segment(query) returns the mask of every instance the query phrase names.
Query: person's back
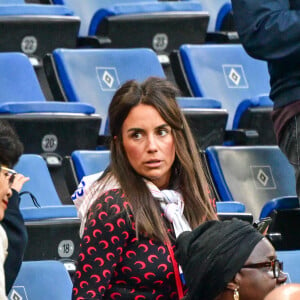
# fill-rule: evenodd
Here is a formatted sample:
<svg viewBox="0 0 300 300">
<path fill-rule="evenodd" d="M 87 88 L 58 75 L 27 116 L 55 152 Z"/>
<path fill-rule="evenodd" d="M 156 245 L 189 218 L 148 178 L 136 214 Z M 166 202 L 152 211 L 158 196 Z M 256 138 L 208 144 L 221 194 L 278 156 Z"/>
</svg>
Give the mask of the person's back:
<svg viewBox="0 0 300 300">
<path fill-rule="evenodd" d="M 265 300 L 299 300 L 300 298 L 300 284 L 288 284 L 278 287 L 269 293 L 265 298 Z"/>
</svg>

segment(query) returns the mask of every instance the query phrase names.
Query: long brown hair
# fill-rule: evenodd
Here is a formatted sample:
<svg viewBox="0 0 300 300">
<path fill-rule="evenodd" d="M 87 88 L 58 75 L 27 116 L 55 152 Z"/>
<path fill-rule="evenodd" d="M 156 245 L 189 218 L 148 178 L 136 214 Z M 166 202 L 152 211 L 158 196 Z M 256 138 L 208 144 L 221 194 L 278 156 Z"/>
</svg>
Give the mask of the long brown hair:
<svg viewBox="0 0 300 300">
<path fill-rule="evenodd" d="M 122 141 L 122 126 L 130 111 L 134 107 L 140 104 L 144 104 L 153 106 L 172 129 L 174 138 L 176 157 L 172 169 L 171 181 L 175 179 L 178 184 L 178 188 L 181 192 L 185 203 L 184 215 L 193 229 L 205 220 L 216 219 L 216 214 L 208 198 L 208 186 L 195 142 L 187 122 L 180 109 L 176 101 L 178 90 L 172 83 L 162 78 L 151 77 L 142 83 L 132 80 L 127 82 L 121 86 L 115 94 L 111 102 L 109 109 L 109 113 L 110 131 L 112 138 L 110 147 L 111 151 L 111 163 L 109 169 L 109 173 L 117 179 L 131 206 L 135 221 L 136 231 L 145 233 L 150 237 L 165 241 L 168 237 L 167 232 L 161 214 L 159 203 L 154 200 L 143 179 L 132 167 L 127 158 Z"/>
</svg>

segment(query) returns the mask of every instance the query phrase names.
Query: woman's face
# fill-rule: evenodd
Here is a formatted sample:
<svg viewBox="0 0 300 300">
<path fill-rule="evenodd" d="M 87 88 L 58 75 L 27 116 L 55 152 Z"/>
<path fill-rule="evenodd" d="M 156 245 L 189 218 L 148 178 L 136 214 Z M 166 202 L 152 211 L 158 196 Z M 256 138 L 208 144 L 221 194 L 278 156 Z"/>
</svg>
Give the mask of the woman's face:
<svg viewBox="0 0 300 300">
<path fill-rule="evenodd" d="M 171 174 L 171 169 L 175 159 L 175 145 L 171 127 L 168 125 L 155 108 L 149 105 L 139 104 L 132 109 L 125 120 L 122 127 L 122 133 L 123 145 L 129 162 L 135 171 L 142 176 L 147 178 L 155 184 L 159 188 L 165 188 L 168 186 Z"/>
<path fill-rule="evenodd" d="M 272 267 L 254 268 L 246 268 L 247 265 L 260 263 L 269 262 L 277 258 L 276 255 L 275 250 L 270 242 L 264 237 L 256 246 L 240 271 L 237 276 L 239 288 L 240 300 L 263 300 L 266 295 L 278 285 L 284 283 L 287 279 L 285 275 L 281 273 L 278 279 L 274 278 Z"/>
</svg>

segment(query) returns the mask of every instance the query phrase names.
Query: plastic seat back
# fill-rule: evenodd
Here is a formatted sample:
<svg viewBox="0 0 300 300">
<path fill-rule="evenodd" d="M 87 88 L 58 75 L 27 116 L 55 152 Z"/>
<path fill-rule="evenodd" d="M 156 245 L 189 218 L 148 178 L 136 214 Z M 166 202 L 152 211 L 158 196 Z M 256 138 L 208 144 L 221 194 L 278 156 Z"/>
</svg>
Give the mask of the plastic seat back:
<svg viewBox="0 0 300 300">
<path fill-rule="evenodd" d="M 264 204 L 272 199 L 284 196 L 296 196 L 294 171 L 284 155 L 277 146 L 253 146 L 237 147 L 213 146 L 206 149 L 206 155 L 211 175 L 213 179 L 215 186 L 222 201 L 235 201 L 242 202 L 246 207 L 246 212 L 252 212 L 254 219 L 258 219 Z"/>
<path fill-rule="evenodd" d="M 165 77 L 162 67 L 155 53 L 150 49 L 139 48 L 139 49 L 58 49 L 53 52 L 53 58 L 58 75 L 58 80 L 61 84 L 68 101 L 73 102 L 89 103 L 96 108 L 96 112 L 101 116 L 102 121 L 100 134 L 108 134 L 108 130 L 105 130 L 107 119 L 107 111 L 111 100 L 116 90 L 126 81 L 134 79 L 138 81 L 143 81 L 150 76 Z"/>
<path fill-rule="evenodd" d="M 23 261 L 20 271 L 12 288 L 8 297 L 8 299 L 25 299 L 62 300 L 71 299 L 72 287 L 72 282 L 69 274 L 65 267 L 61 262 L 52 260 L 53 261 L 46 260 L 41 261 Z"/>
</svg>

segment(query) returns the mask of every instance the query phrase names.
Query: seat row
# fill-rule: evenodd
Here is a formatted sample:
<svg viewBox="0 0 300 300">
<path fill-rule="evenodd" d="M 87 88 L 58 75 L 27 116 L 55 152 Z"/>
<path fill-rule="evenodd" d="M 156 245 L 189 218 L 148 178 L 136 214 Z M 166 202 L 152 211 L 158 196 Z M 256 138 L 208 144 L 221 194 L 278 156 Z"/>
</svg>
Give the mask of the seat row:
<svg viewBox="0 0 300 300">
<path fill-rule="evenodd" d="M 157 56 L 151 49 L 138 48 L 134 49 L 58 49 L 44 58 L 44 65 L 49 85 L 56 101 L 47 101 L 37 77 L 27 57 L 19 53 L 0 53 L 1 70 L 6 70 L 0 81 L 2 91 L 0 113 L 0 117 L 10 120 L 16 128 L 24 144 L 26 153 L 57 153 L 63 156 L 76 149 L 95 149 L 98 144 L 98 135 L 109 136 L 107 121 L 107 109 L 114 93 L 121 84 L 130 79 L 141 81 L 150 76 L 166 77 L 165 73 Z M 209 145 L 222 144 L 227 138 L 242 144 L 241 137 L 245 137 L 245 141 L 255 144 L 276 144 L 270 116 L 273 102 L 265 95 L 269 90 L 268 76 L 266 64 L 248 57 L 241 45 L 182 45 L 173 68 L 179 85 L 184 91 L 183 82 L 190 92 L 189 97 L 181 97 L 178 101 L 189 121 L 196 139 L 200 148 L 205 148 Z M 39 125 L 39 130 L 32 130 L 34 122 Z"/>
<path fill-rule="evenodd" d="M 213 10 L 219 10 L 220 19 L 225 19 L 231 12 L 230 2 L 220 3 L 213 8 L 198 1 L 174 1 L 142 0 L 136 1 L 128 0 L 124 1 L 116 0 L 89 0 L 84 2 L 76 0 L 52 0 L 51 5 L 26 3 L 25 0 L 0 0 L 0 7 L 0 51 L 22 51 L 30 57 L 35 66 L 40 66 L 42 57 L 56 48 L 97 47 L 145 47 L 152 48 L 160 54 L 167 54 L 178 48 L 180 44 L 189 43 L 205 43 L 210 15 L 214 16 Z M 223 22 L 212 16 L 212 22 L 220 24 Z M 223 25 L 215 25 L 219 28 L 220 31 Z M 208 6 L 208 11 L 202 8 Z"/>
</svg>

